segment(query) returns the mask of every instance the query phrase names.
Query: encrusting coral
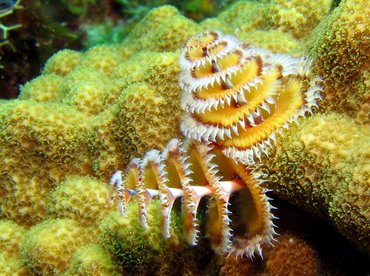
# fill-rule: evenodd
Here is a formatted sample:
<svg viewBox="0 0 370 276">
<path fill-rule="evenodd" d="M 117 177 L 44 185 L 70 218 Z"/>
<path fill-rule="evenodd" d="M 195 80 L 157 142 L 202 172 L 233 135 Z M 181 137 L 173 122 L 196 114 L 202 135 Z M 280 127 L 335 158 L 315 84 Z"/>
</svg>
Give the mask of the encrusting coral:
<svg viewBox="0 0 370 276">
<path fill-rule="evenodd" d="M 370 170 L 369 155 L 370 143 L 369 138 L 370 130 L 368 126 L 360 126 L 347 117 L 335 114 L 328 115 L 318 115 L 303 121 L 299 127 L 294 127 L 285 134 L 284 139 L 279 140 L 275 155 L 271 158 L 266 160 L 264 166 L 260 168 L 262 173 L 268 181 L 268 186 L 273 189 L 279 195 L 305 208 L 313 211 L 326 218 L 329 217 L 343 234 L 366 250 L 370 247 L 370 235 L 369 220 L 370 216 L 369 207 L 370 190 L 369 185 Z"/>
<path fill-rule="evenodd" d="M 63 77 L 72 71 L 80 61 L 82 56 L 82 53 L 75 51 L 66 49 L 58 52 L 48 59 L 48 60 L 43 70 L 43 74 L 48 74 L 53 73 Z"/>
<path fill-rule="evenodd" d="M 340 4 L 329 16 L 322 21 L 316 30 L 312 34 L 307 46 L 315 61 L 314 65 L 315 69 L 323 78 L 325 82 L 326 99 L 323 104 L 324 110 L 334 111 L 347 114 L 357 119 L 358 123 L 368 124 L 370 121 L 369 115 L 370 95 L 369 93 L 370 43 L 369 39 L 370 35 L 370 7 L 366 1 L 350 0 L 343 0 Z"/>
<path fill-rule="evenodd" d="M 18 99 L 35 101 L 38 102 L 51 102 L 60 100 L 64 96 L 62 87 L 63 81 L 63 77 L 53 73 L 45 74 L 38 77 L 27 83 L 20 88 L 21 91 Z"/>
<path fill-rule="evenodd" d="M 150 205 L 147 210 L 147 220 L 150 228 L 146 232 L 139 219 L 137 205 L 134 201 L 126 206 L 126 215 L 124 218 L 119 212 L 112 212 L 103 220 L 99 226 L 102 242 L 105 248 L 115 256 L 119 263 L 127 273 L 155 273 L 159 268 L 161 263 L 166 262 L 171 262 L 176 254 L 176 247 L 178 251 L 184 246 L 181 229 L 178 216 L 172 216 L 171 221 L 173 226 L 171 229 L 171 238 L 169 241 L 164 238 L 161 232 L 161 220 L 157 218 L 161 216 L 161 209 L 159 200 L 155 199 Z"/>
<path fill-rule="evenodd" d="M 21 241 L 26 230 L 22 227 L 9 220 L 0 220 L 0 275 L 26 275 L 26 269 L 22 265 L 20 257 L 20 249 Z"/>
<path fill-rule="evenodd" d="M 48 215 L 57 218 L 66 218 L 71 219 L 86 227 L 91 227 L 91 232 L 93 232 L 96 225 L 112 210 L 109 203 L 109 188 L 104 182 L 98 181 L 90 177 L 73 176 L 69 176 L 52 191 L 48 204 Z"/>
<path fill-rule="evenodd" d="M 73 254 L 81 247 L 93 241 L 90 236 L 84 234 L 83 227 L 79 226 L 77 222 L 69 219 L 50 219 L 34 226 L 25 234 L 21 247 L 21 256 L 22 260 L 26 266 L 31 272 L 46 275 L 60 274 L 64 272 L 68 269 Z"/>
<path fill-rule="evenodd" d="M 308 59 L 297 59 L 305 48 L 308 34 L 328 10 L 306 10 L 312 5 L 305 0 L 297 10 L 305 17 L 314 13 L 308 24 L 297 21 L 291 26 L 303 26 L 305 31 L 297 36 L 296 29 L 272 25 L 271 20 L 276 15 L 271 3 L 241 1 L 216 17 L 197 24 L 183 17 L 174 7 L 164 6 L 151 10 L 122 43 L 97 46 L 83 53 L 70 50 L 60 51 L 50 58 L 40 76 L 22 86 L 19 99 L 0 102 L 0 218 L 14 222 L 8 229 L 29 227 L 21 244 L 22 254 L 11 258 L 0 256 L 2 270 L 13 274 L 40 271 L 47 273 L 112 273 L 138 269 L 144 273 L 156 270 L 164 273 L 178 272 L 198 275 L 208 269 L 206 264 L 214 257 L 210 247 L 218 253 L 230 250 L 237 254 L 251 256 L 259 253 L 272 238 L 273 231 L 271 209 L 266 196 L 267 186 L 274 189 L 277 195 L 328 218 L 346 237 L 368 248 L 368 176 L 367 127 L 360 127 L 349 119 L 336 114 L 316 115 L 288 131 L 283 139 L 278 139 L 276 150 L 271 150 L 275 136 L 290 119 L 294 121 L 313 110 L 319 97 L 319 82 L 310 71 Z M 364 124 L 369 106 L 366 101 L 369 84 L 366 66 L 366 9 L 360 1 L 344 0 L 314 32 L 321 36 L 309 39 L 308 44 L 317 72 L 324 76 L 323 80 L 328 96 L 324 101 L 324 110 L 348 113 Z M 115 198 L 109 203 L 107 181 L 117 168 L 123 171 L 133 157 L 142 157 L 137 175 L 143 177 L 144 183 L 137 181 L 130 186 L 118 185 Z M 182 140 L 191 148 L 171 147 L 170 138 L 182 138 L 180 126 L 182 112 L 179 73 L 186 97 L 182 99 L 184 107 L 202 128 L 193 130 L 183 124 L 185 134 L 202 141 Z M 232 110 L 245 120 L 229 128 L 225 115 Z M 225 91 L 235 92 L 247 75 L 251 81 L 242 92 L 226 98 Z M 218 32 L 209 32 L 194 38 L 195 34 L 208 29 L 217 29 L 235 35 L 245 43 Z M 168 172 L 166 185 L 162 185 L 154 176 L 163 169 Z M 131 202 L 123 201 L 122 212 L 110 212 L 121 199 L 133 195 Z M 252 170 L 234 162 L 231 157 L 253 166 L 262 162 L 266 165 Z M 183 202 L 178 199 L 180 178 L 191 193 L 182 188 Z M 170 149 L 177 149 L 186 158 L 178 159 L 170 154 Z M 173 206 L 160 207 L 168 200 L 164 195 L 172 196 Z M 256 132 L 259 136 L 242 137 L 244 132 Z M 199 91 L 206 99 L 203 103 L 195 96 Z M 226 127 L 222 131 L 213 132 L 221 124 Z M 209 270 L 218 273 L 220 266 L 216 265 Z M 195 215 L 195 220 L 184 218 L 186 214 Z M 191 244 L 198 242 L 198 246 L 189 248 L 186 241 Z M 200 201 L 198 208 L 191 204 L 195 200 Z M 145 211 L 140 218 L 138 205 Z M 248 243 L 254 236 L 256 244 Z M 222 100 L 213 98 L 218 93 Z M 141 220 L 146 215 L 147 225 Z M 152 148 L 159 150 L 145 153 Z"/>
<path fill-rule="evenodd" d="M 320 263 L 318 255 L 314 248 L 305 240 L 292 233 L 285 233 L 278 238 L 278 242 L 275 248 L 269 250 L 266 255 L 266 267 L 262 275 L 306 275 L 308 276 L 313 275 L 320 275 Z"/>
<path fill-rule="evenodd" d="M 225 256 L 219 259 L 220 267 L 220 271 L 219 275 L 260 275 L 264 276 L 273 275 L 320 275 L 321 270 L 321 266 L 318 255 L 314 247 L 306 240 L 294 233 L 285 232 L 278 236 L 276 245 L 264 247 L 264 260 L 252 260 L 245 258 L 238 258 L 234 255 Z"/>
<path fill-rule="evenodd" d="M 331 0 L 312 1 L 308 0 L 293 0 L 289 1 L 281 0 L 273 0 L 268 11 L 270 23 L 273 29 L 281 30 L 285 33 L 289 33 L 298 38 L 306 37 L 312 30 L 329 12 L 332 4 Z"/>
<path fill-rule="evenodd" d="M 77 250 L 73 256 L 70 262 L 70 266 L 64 275 L 84 275 L 117 276 L 121 274 L 117 265 L 114 261 L 112 257 L 101 245 L 97 244 L 90 244 Z"/>
<path fill-rule="evenodd" d="M 14 219 L 24 225 L 31 225 L 45 217 L 46 198 L 54 185 L 65 178 L 68 174 L 96 175 L 107 178 L 118 167 L 123 167 L 133 155 L 142 154 L 151 147 L 164 147 L 170 138 L 180 136 L 179 123 L 181 112 L 179 101 L 181 91 L 177 83 L 178 72 L 177 55 L 173 53 L 141 52 L 129 59 L 132 52 L 127 46 L 96 46 L 84 54 L 69 50 L 60 52 L 51 57 L 44 69 L 45 74 L 26 84 L 22 89 L 20 100 L 2 103 L 1 113 L 1 141 L 3 148 L 1 156 L 3 166 L 1 174 L 3 191 L 5 196 L 1 203 L 3 217 Z M 135 63 L 137 56 L 140 56 L 141 63 L 132 74 L 126 74 L 127 68 Z M 16 189 L 20 194 L 15 201 L 12 197 Z M 140 101 L 137 95 L 146 96 L 146 101 Z M 135 105 L 143 103 L 141 112 Z M 46 168 L 39 173 L 40 166 Z M 22 161 L 15 156 L 23 156 Z M 23 199 L 23 194 L 28 194 L 27 198 Z M 37 187 L 38 193 L 31 187 Z M 100 59 L 93 58 L 98 54 Z M 166 10 L 167 6 L 158 10 Z M 160 103 L 164 107 L 158 109 Z"/>
<path fill-rule="evenodd" d="M 19 253 L 20 242 L 25 233 L 25 229 L 22 227 L 9 220 L 1 220 L 0 223 L 0 236 L 1 254 L 5 254 L 9 257 L 16 257 L 20 254 Z"/>
<path fill-rule="evenodd" d="M 30 226 L 44 218 L 46 214 L 46 206 L 49 194 L 53 187 L 68 174 L 92 174 L 91 161 L 86 142 L 88 135 L 89 124 L 87 119 L 79 113 L 67 106 L 61 105 L 18 100 L 7 102 L 1 105 L 0 119 L 1 163 L 1 171 L 0 176 L 1 182 L 2 200 L 0 201 L 2 217 L 11 219 L 22 225 Z"/>
<path fill-rule="evenodd" d="M 228 9 L 220 13 L 217 17 L 206 19 L 200 23 L 202 30 L 219 30 L 225 33 L 233 34 L 243 41 L 246 41 L 256 47 L 266 48 L 275 53 L 286 53 L 297 57 L 302 56 L 304 52 L 301 41 L 306 41 L 310 33 L 329 12 L 331 7 L 331 0 L 322 0 L 318 3 L 307 0 L 301 1 L 291 1 L 276 0 L 272 1 L 239 1 L 235 3 Z"/>
</svg>

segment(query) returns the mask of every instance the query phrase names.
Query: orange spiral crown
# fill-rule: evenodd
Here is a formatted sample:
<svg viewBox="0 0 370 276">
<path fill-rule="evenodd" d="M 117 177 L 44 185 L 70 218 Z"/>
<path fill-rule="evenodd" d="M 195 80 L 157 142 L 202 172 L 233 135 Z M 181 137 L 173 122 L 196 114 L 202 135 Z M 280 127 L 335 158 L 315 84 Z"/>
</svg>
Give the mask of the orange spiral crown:
<svg viewBox="0 0 370 276">
<path fill-rule="evenodd" d="M 222 148 L 224 153 L 238 162 L 249 165 L 256 163 L 256 159 L 260 160 L 263 154 L 267 155 L 269 149 L 276 139 L 276 135 L 281 130 L 307 113 L 312 113 L 322 90 L 319 84 L 320 78 L 310 76 L 310 60 L 306 58 L 298 59 L 286 55 L 274 54 L 266 50 L 259 49 L 247 44 L 241 44 L 233 36 L 224 36 L 218 32 L 206 32 L 198 35 L 187 42 L 183 49 L 180 59 L 181 72 L 180 77 L 180 85 L 183 90 L 182 107 L 186 112 L 180 127 L 186 137 L 199 141 L 209 141 Z"/>
<path fill-rule="evenodd" d="M 275 233 L 273 220 L 272 207 L 266 194 L 268 190 L 253 169 L 269 151 L 276 139 L 276 134 L 300 117 L 312 113 L 320 96 L 320 78 L 310 75 L 310 60 L 306 58 L 298 59 L 285 55 L 279 55 L 238 42 L 236 38 L 216 32 L 204 32 L 190 39 L 185 45 L 180 57 L 180 85 L 183 90 L 182 105 L 185 112 L 181 125 L 181 129 L 187 138 L 184 143 L 177 139 L 172 139 L 163 151 L 151 150 L 141 159 L 133 159 L 127 167 L 125 172 L 117 171 L 111 179 L 113 197 L 117 197 L 121 212 L 124 216 L 127 204 L 134 198 L 138 204 L 140 219 L 144 228 L 148 228 L 147 210 L 153 199 L 158 197 L 161 207 L 161 230 L 164 237 L 170 240 L 172 231 L 171 214 L 179 208 L 175 202 L 181 202 L 182 225 L 185 240 L 191 245 L 197 244 L 200 231 L 199 220 L 200 204 L 207 209 L 203 233 L 209 240 L 213 249 L 219 254 L 230 253 L 252 257 L 257 253 L 262 256 L 262 244 L 273 242 Z"/>
</svg>

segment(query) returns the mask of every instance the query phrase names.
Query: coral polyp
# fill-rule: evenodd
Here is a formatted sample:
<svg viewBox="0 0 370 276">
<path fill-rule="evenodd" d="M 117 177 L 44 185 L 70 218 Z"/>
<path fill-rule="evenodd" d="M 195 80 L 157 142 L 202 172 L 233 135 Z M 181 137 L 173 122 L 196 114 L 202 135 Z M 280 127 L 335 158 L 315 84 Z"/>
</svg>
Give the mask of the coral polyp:
<svg viewBox="0 0 370 276">
<path fill-rule="evenodd" d="M 226 156 L 218 149 L 196 141 L 186 140 L 183 146 L 179 139 L 173 139 L 162 152 L 151 150 L 141 159 L 133 159 L 124 173 L 117 171 L 111 179 L 112 188 L 112 196 L 117 198 L 120 206 L 121 213 L 125 216 L 125 210 L 130 201 L 137 202 L 142 226 L 148 229 L 147 211 L 154 197 L 159 197 L 161 209 L 161 230 L 163 237 L 169 239 L 171 235 L 171 212 L 178 212 L 182 215 L 183 235 L 188 244 L 197 245 L 200 234 L 206 236 L 209 240 L 214 251 L 220 254 L 229 253 L 251 257 L 256 253 L 262 255 L 260 246 L 264 243 L 271 243 L 275 232 L 269 199 L 265 193 L 267 189 L 263 187 L 262 183 L 252 170 L 245 169 L 243 165 L 238 164 L 230 158 Z M 206 206 L 206 216 L 200 206 Z"/>
<path fill-rule="evenodd" d="M 188 138 L 200 141 L 209 141 L 218 145 L 226 155 L 243 164 L 254 164 L 263 154 L 267 155 L 270 147 L 276 139 L 276 134 L 283 128 L 287 128 L 290 122 L 295 122 L 300 117 L 312 112 L 317 105 L 321 90 L 320 83 L 321 79 L 312 75 L 310 71 L 310 60 L 306 58 L 294 58 L 288 55 L 277 54 L 241 43 L 234 37 L 216 32 L 205 32 L 189 40 L 184 47 L 180 60 L 181 71 L 180 78 L 180 86 L 183 90 L 182 105 L 186 113 L 183 118 L 181 129 Z"/>
</svg>

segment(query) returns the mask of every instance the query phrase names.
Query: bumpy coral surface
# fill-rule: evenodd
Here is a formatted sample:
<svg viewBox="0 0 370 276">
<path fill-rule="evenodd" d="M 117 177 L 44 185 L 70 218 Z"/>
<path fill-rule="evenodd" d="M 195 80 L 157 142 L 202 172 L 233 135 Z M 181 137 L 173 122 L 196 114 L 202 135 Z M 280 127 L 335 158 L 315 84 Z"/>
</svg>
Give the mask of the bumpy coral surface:
<svg viewBox="0 0 370 276">
<path fill-rule="evenodd" d="M 58 218 L 68 218 L 77 222 L 85 227 L 89 227 L 100 222 L 107 214 L 111 210 L 109 202 L 109 189 L 106 184 L 89 177 L 70 176 L 65 180 L 51 193 L 51 197 L 48 204 L 48 212 L 50 216 Z"/>
<path fill-rule="evenodd" d="M 64 272 L 68 269 L 73 253 L 82 246 L 91 242 L 89 235 L 84 235 L 83 228 L 72 220 L 66 219 L 59 219 L 55 220 L 47 220 L 33 227 L 26 233 L 23 242 L 22 240 L 21 251 L 22 261 L 29 270 L 34 273 L 40 273 L 45 275 L 60 274 Z"/>
<path fill-rule="evenodd" d="M 370 15 L 370 7 L 366 1 L 350 0 L 345 0 L 325 19 L 313 33 L 311 38 L 308 44 L 311 54 L 315 59 L 315 67 L 317 71 L 324 78 L 325 82 L 326 98 L 323 107 L 327 110 L 335 111 L 345 113 L 357 119 L 359 123 L 369 124 L 370 120 L 369 115 L 369 100 L 370 96 L 369 91 L 370 46 L 370 23 L 369 19 Z"/>
<path fill-rule="evenodd" d="M 325 217 L 330 217 L 340 231 L 367 250 L 370 244 L 370 233 L 369 222 L 370 214 L 369 207 L 370 191 L 369 186 L 370 168 L 369 155 L 370 143 L 369 138 L 370 130 L 368 126 L 359 126 L 350 119 L 339 115 L 331 115 L 318 115 L 304 121 L 299 128 L 294 128 L 288 132 L 284 139 L 280 140 L 277 147 L 276 156 L 266 161 L 266 166 L 261 169 L 269 180 L 270 186 L 276 193 L 305 208 L 311 209 Z"/>
<path fill-rule="evenodd" d="M 18 98 L 24 100 L 29 100 L 39 102 L 48 102 L 57 101 L 63 97 L 63 88 L 62 90 L 63 79 L 62 77 L 54 73 L 45 74 L 38 77 L 27 83 L 23 86 L 21 86 L 21 90 L 20 94 Z"/>
<path fill-rule="evenodd" d="M 11 221 L 7 220 L 0 220 L 0 275 L 26 275 L 26 269 L 22 265 L 20 257 L 20 244 L 25 232 L 25 229 Z"/>
<path fill-rule="evenodd" d="M 286 53 L 297 57 L 302 56 L 305 51 L 302 46 L 302 41 L 306 40 L 310 33 L 319 23 L 330 10 L 332 1 L 328 0 L 323 0 L 318 2 L 308 1 L 291 1 L 277 0 L 275 1 L 240 1 L 235 3 L 228 9 L 220 13 L 217 17 L 204 20 L 200 24 L 203 30 L 219 30 L 225 33 L 230 33 L 235 35 L 240 39 L 258 47 L 266 48 L 275 53 Z"/>
<path fill-rule="evenodd" d="M 162 262 L 171 262 L 177 249 L 181 249 L 184 245 L 181 230 L 179 223 L 179 217 L 172 216 L 172 220 L 173 226 L 171 230 L 171 238 L 169 242 L 164 238 L 161 232 L 161 205 L 159 201 L 155 199 L 147 209 L 147 221 L 150 228 L 146 232 L 143 227 L 138 216 L 138 207 L 136 203 L 129 204 L 126 209 L 126 215 L 124 218 L 119 212 L 111 212 L 99 226 L 101 233 L 101 237 L 104 247 L 116 257 L 119 263 L 127 273 L 153 273 L 158 270 Z"/>
<path fill-rule="evenodd" d="M 160 199 L 153 198 L 147 206 L 147 230 L 143 225 L 139 214 L 137 198 L 124 206 L 126 218 L 117 212 L 106 214 L 123 197 L 135 193 L 132 187 L 111 202 L 107 196 L 108 179 L 116 169 L 124 169 L 133 157 L 142 157 L 151 147 L 160 150 L 161 154 L 171 138 L 181 137 L 181 89 L 178 84 L 178 75 L 183 69 L 178 62 L 181 48 L 188 39 L 203 30 L 219 30 L 235 35 L 244 42 L 254 45 L 247 49 L 266 48 L 273 52 L 255 52 L 249 66 L 259 60 L 255 56 L 283 57 L 278 52 L 302 57 L 308 33 L 326 12 L 326 6 L 320 11 L 312 9 L 312 2 L 301 1 L 299 7 L 278 1 L 271 2 L 240 1 L 216 17 L 208 19 L 198 24 L 184 17 L 172 6 L 162 6 L 149 12 L 122 43 L 97 46 L 84 52 L 64 50 L 50 58 L 40 76 L 22 86 L 20 99 L 0 102 L 0 218 L 13 221 L 9 229 L 29 228 L 22 242 L 22 256 L 7 257 L 7 253 L 1 252 L 0 257 L 1 272 L 13 275 L 34 272 L 107 273 L 115 273 L 116 265 L 129 272 L 136 268 L 143 272 L 156 270 L 163 274 L 178 273 L 198 275 L 206 271 L 210 274 L 218 274 L 219 266 L 214 264 L 210 246 L 217 250 L 227 243 L 226 235 L 218 236 L 220 229 L 234 229 L 231 245 L 235 246 L 235 236 L 244 239 L 243 234 L 266 224 L 257 219 L 251 219 L 251 205 L 259 201 L 251 194 L 246 195 L 249 204 L 240 203 L 237 196 L 230 196 L 231 211 L 243 210 L 235 216 L 228 214 L 231 221 L 222 225 L 225 206 L 214 204 L 216 190 L 211 193 L 207 183 L 203 181 L 201 187 L 208 195 L 201 198 L 196 215 L 198 228 L 190 222 L 188 235 L 183 233 L 183 215 L 178 198 L 174 204 L 170 218 L 163 217 Z M 368 158 L 366 136 L 368 132 L 351 121 L 335 114 L 315 117 L 289 132 L 285 139 L 278 139 L 277 155 L 264 160 L 271 185 L 280 196 L 303 207 L 310 209 L 333 221 L 342 233 L 362 246 L 369 247 L 368 237 Z M 369 75 L 367 71 L 367 14 L 369 10 L 364 1 L 345 0 L 315 31 L 308 45 L 318 73 L 323 75 L 327 96 L 324 109 L 348 113 L 362 123 L 368 122 L 368 101 Z M 276 80 L 285 83 L 279 94 L 291 87 L 290 79 L 304 87 L 303 93 L 310 85 L 302 71 L 285 72 L 286 62 L 280 67 L 275 59 L 270 65 L 257 62 L 264 83 L 275 75 L 262 70 L 272 67 L 288 74 Z M 277 17 L 276 4 L 307 17 L 308 21 L 292 21 L 292 26 L 275 24 L 272 30 L 272 17 L 281 22 L 289 21 L 290 17 Z M 185 243 L 195 232 L 199 230 L 198 246 L 190 249 Z M 236 171 L 222 166 L 217 176 L 222 181 Z M 171 168 L 168 177 L 172 186 L 176 181 L 175 165 L 166 164 L 165 168 Z M 221 149 L 216 147 L 215 164 L 224 164 Z M 235 55 L 223 63 L 214 63 L 212 69 L 238 61 Z M 150 171 L 155 172 L 155 162 L 147 162 L 146 175 L 153 180 Z M 192 175 L 200 181 L 205 180 L 204 171 L 199 169 Z M 207 160 L 194 153 L 190 160 L 200 164 Z M 9 235 L 9 246 L 19 244 L 16 235 Z M 253 160 L 259 163 L 258 153 L 264 150 L 253 150 Z M 317 93 L 312 93 L 306 103 L 316 99 Z M 78 175 L 74 187 L 70 175 Z M 303 27 L 305 31 L 297 35 L 298 26 Z M 171 234 L 170 243 L 162 234 Z M 269 90 L 253 87 L 261 93 Z M 293 58 L 293 66 L 297 65 L 299 59 Z M 213 91 L 210 85 L 204 89 L 208 92 Z M 230 107 L 225 100 L 223 108 Z M 89 212 L 87 205 L 94 206 Z M 212 268 L 206 267 L 210 260 Z"/>
<path fill-rule="evenodd" d="M 281 0 L 273 0 L 270 7 L 268 12 L 271 25 L 275 29 L 277 29 L 293 35 L 298 38 L 301 38 L 308 35 L 308 34 L 322 19 L 330 10 L 332 2 L 331 0 L 310 1 L 311 0 L 293 0 L 289 1 Z"/>
<path fill-rule="evenodd" d="M 274 53 L 282 53 L 289 54 L 295 57 L 299 57 L 302 56 L 303 48 L 301 43 L 300 43 L 295 39 L 288 33 L 283 32 L 279 30 L 252 30 L 252 31 L 240 33 L 238 36 L 242 41 L 246 41 L 251 44 L 255 46 L 260 48 L 264 48 L 268 49 Z"/>
<path fill-rule="evenodd" d="M 320 274 L 320 264 L 317 253 L 313 247 L 308 242 L 294 234 L 288 233 L 284 233 L 278 240 L 279 242 L 276 247 L 270 250 L 267 254 L 266 268 L 263 275 L 307 275 L 307 276 Z"/>
<path fill-rule="evenodd" d="M 268 5 L 255 1 L 239 1 L 234 4 L 228 9 L 220 13 L 217 17 L 204 20 L 200 24 L 204 30 L 214 29 L 219 30 L 226 33 L 233 33 L 237 35 L 243 33 L 258 29 L 262 29 L 266 24 L 265 15 Z"/>
<path fill-rule="evenodd" d="M 234 255 L 225 256 L 219 259 L 220 267 L 220 275 L 260 275 L 264 276 L 275 275 L 319 275 L 321 271 L 321 266 L 317 252 L 313 246 L 306 240 L 294 233 L 284 232 L 281 236 L 277 237 L 277 242 L 275 246 L 268 246 L 264 247 L 264 257 L 263 261 L 256 261 L 245 258 L 238 258 Z"/>
<path fill-rule="evenodd" d="M 19 255 L 19 251 L 20 243 L 24 235 L 25 231 L 25 229 L 11 221 L 7 220 L 1 220 L 0 223 L 0 237 L 1 253 L 6 254 L 8 258 L 9 257 L 16 257 Z"/>
<path fill-rule="evenodd" d="M 101 245 L 95 244 L 92 244 L 85 246 L 76 251 L 71 260 L 70 267 L 65 274 L 68 275 L 102 275 L 100 276 L 120 275 L 119 270 L 112 257 Z"/>
<path fill-rule="evenodd" d="M 67 106 L 18 100 L 2 103 L 0 115 L 1 167 L 0 176 L 1 180 L 2 200 L 0 200 L 2 217 L 11 219 L 20 224 L 29 226 L 39 221 L 45 217 L 47 200 L 51 189 L 69 173 L 89 174 L 92 172 L 91 163 L 86 143 L 89 127 L 87 119 L 79 113 Z"/>
</svg>

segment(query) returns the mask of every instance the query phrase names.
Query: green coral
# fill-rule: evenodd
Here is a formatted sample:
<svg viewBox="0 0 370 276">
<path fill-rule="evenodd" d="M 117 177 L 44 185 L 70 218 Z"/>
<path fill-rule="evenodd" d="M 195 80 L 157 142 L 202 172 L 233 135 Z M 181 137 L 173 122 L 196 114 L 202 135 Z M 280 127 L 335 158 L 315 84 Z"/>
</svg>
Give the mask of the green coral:
<svg viewBox="0 0 370 276">
<path fill-rule="evenodd" d="M 160 231 L 161 227 L 161 206 L 158 200 L 153 200 L 148 209 L 148 221 L 149 229 L 145 230 L 142 226 L 138 214 L 138 204 L 135 200 L 129 204 L 124 218 L 119 212 L 111 212 L 100 225 L 101 237 L 102 242 L 105 248 L 114 255 L 127 273 L 153 273 L 164 268 L 163 263 L 170 263 L 175 261 L 176 251 L 185 246 L 182 235 L 181 218 L 175 213 L 171 216 L 172 230 L 172 237 L 167 242 Z M 176 267 L 171 268 L 176 270 Z"/>
<path fill-rule="evenodd" d="M 19 256 L 19 252 L 20 242 L 24 235 L 25 231 L 25 229 L 12 221 L 8 220 L 0 220 L 0 246 L 2 254 L 7 255 L 5 256 L 14 258 Z"/>
<path fill-rule="evenodd" d="M 329 13 L 331 6 L 331 0 L 312 1 L 308 0 L 293 0 L 289 1 L 281 0 L 272 0 L 268 13 L 269 22 L 273 28 L 291 34 L 297 38 L 302 38 L 308 35 L 317 24 Z"/>
<path fill-rule="evenodd" d="M 109 276 L 111 275 L 116 276 L 120 275 L 119 270 L 112 257 L 101 245 L 97 244 L 92 244 L 85 246 L 76 251 L 71 260 L 70 267 L 64 275 L 92 275 Z"/>
<path fill-rule="evenodd" d="M 89 7 L 96 4 L 96 0 L 63 0 L 64 5 L 66 6 L 71 13 L 78 15 L 82 15 L 86 13 Z"/>
<path fill-rule="evenodd" d="M 48 205 L 48 212 L 50 216 L 58 218 L 66 218 L 74 220 L 84 227 L 89 227 L 95 225 L 106 216 L 108 212 L 112 210 L 111 205 L 109 202 L 109 187 L 104 183 L 90 177 L 73 176 L 69 176 L 53 190 Z"/>
<path fill-rule="evenodd" d="M 295 127 L 288 131 L 283 139 L 279 139 L 275 157 L 265 160 L 265 166 L 261 169 L 269 181 L 269 186 L 280 196 L 302 207 L 313 211 L 326 218 L 330 218 L 341 232 L 364 249 L 368 249 L 370 245 L 370 230 L 369 226 L 370 212 L 369 205 L 370 191 L 369 187 L 370 169 L 369 157 L 370 153 L 369 127 L 357 125 L 350 119 L 337 114 L 317 115 L 303 121 L 299 127 Z"/>
<path fill-rule="evenodd" d="M 369 101 L 370 95 L 369 90 L 370 46 L 370 21 L 369 23 L 370 9 L 367 1 L 347 0 L 343 0 L 340 4 L 318 27 L 312 34 L 308 46 L 310 53 L 314 57 L 316 71 L 323 77 L 325 86 L 325 100 L 322 105 L 324 109 L 348 114 L 353 117 L 357 117 L 358 123 L 368 124 L 370 121 L 369 114 Z M 359 110 L 362 115 L 358 116 Z"/>
<path fill-rule="evenodd" d="M 57 102 L 64 97 L 63 89 L 62 87 L 63 81 L 63 77 L 60 76 L 54 73 L 44 74 L 32 80 L 21 86 L 20 90 L 20 94 L 18 99 L 27 100 L 38 102 Z"/>
<path fill-rule="evenodd" d="M 45 74 L 52 73 L 58 74 L 56 75 L 64 76 L 71 72 L 80 61 L 82 54 L 79 52 L 71 50 L 66 49 L 58 52 L 48 59 L 43 70 L 44 75 Z"/>
<path fill-rule="evenodd" d="M 179 124 L 182 112 L 180 106 L 181 90 L 178 85 L 179 63 L 179 49 L 188 38 L 205 29 L 216 29 L 233 34 L 251 44 L 277 52 L 302 55 L 307 35 L 327 11 L 306 10 L 313 5 L 304 0 L 299 7 L 288 7 L 306 16 L 314 14 L 307 22 L 296 21 L 293 25 L 284 23 L 289 17 L 276 17 L 273 6 L 285 4 L 278 1 L 268 2 L 239 1 L 216 17 L 205 20 L 198 24 L 182 16 L 175 7 L 164 6 L 151 10 L 132 30 L 122 43 L 98 45 L 83 52 L 64 50 L 57 53 L 48 60 L 40 76 L 22 86 L 20 98 L 12 101 L 0 101 L 0 217 L 14 222 L 0 222 L 0 237 L 2 230 L 18 233 L 5 238 L 5 247 L 18 246 L 22 230 L 22 226 L 31 227 L 22 242 L 22 257 L 0 252 L 0 273 L 23 273 L 28 271 L 47 274 L 55 273 L 80 274 L 112 274 L 123 268 L 127 272 L 170 274 L 176 273 L 199 275 L 213 255 L 207 251 L 207 241 L 201 241 L 201 247 L 189 249 L 182 240 L 180 216 L 176 211 L 172 217 L 176 232 L 170 241 L 165 240 L 160 233 L 160 210 L 158 201 L 151 205 L 149 212 L 150 227 L 147 231 L 140 225 L 136 202 L 129 205 L 126 218 L 112 210 L 113 206 L 108 201 L 108 179 L 116 169 L 124 169 L 131 157 L 140 156 L 150 148 L 163 148 L 170 138 L 180 137 Z M 332 221 L 342 233 L 362 246 L 368 247 L 369 193 L 367 183 L 369 176 L 368 127 L 356 125 L 352 120 L 334 113 L 313 117 L 292 128 L 283 139 L 279 139 L 276 155 L 261 170 L 268 173 L 270 184 L 279 196 L 311 210 Z M 325 109 L 349 114 L 360 122 L 367 122 L 369 77 L 366 58 L 368 54 L 365 15 L 368 11 L 359 1 L 345 0 L 314 32 L 308 44 L 315 61 L 317 71 L 324 76 L 326 92 Z M 305 31 L 297 35 L 297 30 L 301 25 Z"/>
<path fill-rule="evenodd" d="M 1 105 L 0 118 L 0 138 L 2 149 L 0 153 L 1 159 L 0 187 L 2 195 L 2 199 L 0 203 L 2 217 L 14 220 L 23 225 L 31 225 L 45 217 L 48 194 L 55 185 L 67 175 L 73 173 L 92 174 L 91 162 L 86 143 L 89 126 L 88 120 L 70 107 L 56 104 L 44 103 L 37 103 L 30 101 L 17 100 L 5 102 Z"/>
<path fill-rule="evenodd" d="M 41 223 L 36 225 L 26 232 L 21 245 L 21 254 L 22 260 L 26 267 L 33 273 L 45 275 L 61 274 L 66 271 L 69 267 L 72 256 L 79 248 L 91 241 L 91 237 L 85 233 L 82 227 L 78 225 L 75 221 L 67 219 L 46 220 Z"/>
<path fill-rule="evenodd" d="M 20 257 L 20 249 L 21 241 L 24 235 L 26 230 L 22 227 L 9 220 L 0 220 L 0 275 L 27 275 L 27 270 L 22 264 Z"/>
</svg>

